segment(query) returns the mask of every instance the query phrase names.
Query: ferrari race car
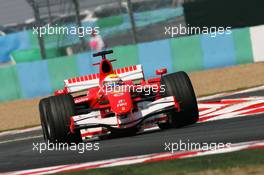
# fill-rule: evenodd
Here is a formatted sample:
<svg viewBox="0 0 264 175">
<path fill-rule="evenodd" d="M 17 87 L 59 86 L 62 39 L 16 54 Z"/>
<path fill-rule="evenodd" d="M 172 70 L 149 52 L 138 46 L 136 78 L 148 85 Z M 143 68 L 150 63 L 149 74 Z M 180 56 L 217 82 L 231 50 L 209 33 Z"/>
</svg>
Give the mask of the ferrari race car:
<svg viewBox="0 0 264 175">
<path fill-rule="evenodd" d="M 141 65 L 130 66 L 114 70 L 111 63 L 117 60 L 108 60 L 105 55 L 113 53 L 112 49 L 93 54 L 94 57 L 101 56 L 101 61 L 92 65 L 99 65 L 99 73 L 72 78 L 63 81 L 65 85 L 64 89 L 55 91 L 55 95 L 41 100 L 39 104 L 40 117 L 44 138 L 50 142 L 62 142 L 66 143 L 75 142 L 88 141 L 93 138 L 99 138 L 111 135 L 131 135 L 144 131 L 144 129 L 157 126 L 162 130 L 170 128 L 177 128 L 196 123 L 199 117 L 196 97 L 190 80 L 188 76 L 185 72 L 179 72 L 168 74 L 166 68 L 156 70 L 157 77 L 146 80 L 144 77 L 143 69 Z"/>
</svg>

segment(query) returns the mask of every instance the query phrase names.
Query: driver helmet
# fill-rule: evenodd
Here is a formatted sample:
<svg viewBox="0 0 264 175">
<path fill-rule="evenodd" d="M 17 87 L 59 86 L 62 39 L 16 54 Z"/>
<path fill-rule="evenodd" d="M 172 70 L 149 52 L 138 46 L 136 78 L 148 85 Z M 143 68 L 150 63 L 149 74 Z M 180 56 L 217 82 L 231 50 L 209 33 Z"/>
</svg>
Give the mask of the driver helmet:
<svg viewBox="0 0 264 175">
<path fill-rule="evenodd" d="M 116 74 L 110 74 L 106 76 L 103 82 L 103 85 L 106 86 L 119 86 L 123 84 L 123 82 L 121 78 Z"/>
</svg>

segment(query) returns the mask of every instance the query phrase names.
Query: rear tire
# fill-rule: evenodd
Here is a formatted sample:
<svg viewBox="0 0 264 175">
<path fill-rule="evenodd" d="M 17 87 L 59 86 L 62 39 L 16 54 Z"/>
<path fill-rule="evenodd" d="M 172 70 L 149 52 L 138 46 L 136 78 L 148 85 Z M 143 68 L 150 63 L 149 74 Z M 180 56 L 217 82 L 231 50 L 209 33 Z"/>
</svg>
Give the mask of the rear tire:
<svg viewBox="0 0 264 175">
<path fill-rule="evenodd" d="M 165 91 L 162 95 L 163 97 L 174 96 L 179 104 L 180 108 L 180 112 L 179 113 L 176 109 L 168 114 L 168 124 L 172 127 L 176 128 L 181 127 L 188 125 L 193 124 L 197 122 L 199 118 L 199 114 L 197 102 L 194 90 L 193 89 L 192 84 L 188 76 L 185 72 L 181 71 L 182 72 L 178 72 L 166 75 L 161 78 L 161 86 L 163 85 L 165 89 Z"/>
<path fill-rule="evenodd" d="M 47 132 L 48 139 L 50 142 L 57 143 L 55 142 L 68 143 L 74 142 L 77 143 L 81 141 L 80 131 L 76 131 L 74 134 L 70 133 L 70 117 L 75 115 L 75 107 L 74 103 L 73 98 L 71 95 L 67 94 L 66 95 L 62 94 L 64 95 L 53 96 L 48 98 L 48 104 L 49 104 L 46 109 L 47 113 L 46 128 L 50 128 Z"/>
</svg>

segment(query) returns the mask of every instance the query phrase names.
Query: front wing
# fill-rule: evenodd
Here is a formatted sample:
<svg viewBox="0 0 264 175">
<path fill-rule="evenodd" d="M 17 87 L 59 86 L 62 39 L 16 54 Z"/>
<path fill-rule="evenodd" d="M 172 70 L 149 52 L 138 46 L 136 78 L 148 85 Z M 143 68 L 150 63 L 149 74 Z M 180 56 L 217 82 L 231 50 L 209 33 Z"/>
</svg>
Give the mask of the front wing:
<svg viewBox="0 0 264 175">
<path fill-rule="evenodd" d="M 158 122 L 163 122 L 167 120 L 166 115 L 165 118 L 163 114 L 175 109 L 180 110 L 178 103 L 173 96 L 165 97 L 152 102 L 145 105 L 144 108 L 130 114 L 126 116 L 116 116 L 105 118 L 101 118 L 100 111 L 93 111 L 87 114 L 78 115 L 71 118 L 71 126 L 74 126 L 75 129 L 80 129 L 83 140 L 97 135 L 101 135 L 108 134 L 114 130 L 122 130 L 134 127 L 144 128 L 145 127 L 149 127 Z"/>
</svg>

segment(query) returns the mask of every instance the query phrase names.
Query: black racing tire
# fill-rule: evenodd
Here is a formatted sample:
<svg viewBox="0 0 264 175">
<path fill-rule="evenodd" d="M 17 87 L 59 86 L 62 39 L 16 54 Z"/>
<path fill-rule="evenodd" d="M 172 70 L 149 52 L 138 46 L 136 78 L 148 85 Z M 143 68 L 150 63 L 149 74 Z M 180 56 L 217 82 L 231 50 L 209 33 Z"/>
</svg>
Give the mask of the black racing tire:
<svg viewBox="0 0 264 175">
<path fill-rule="evenodd" d="M 77 143 L 81 142 L 81 136 L 79 131 L 75 131 L 73 135 L 70 131 L 70 117 L 75 115 L 75 106 L 74 101 L 72 96 L 68 94 L 62 94 L 64 95 L 53 96 L 48 98 L 49 105 L 47 109 L 47 124 L 50 129 L 48 134 L 49 138 L 48 138 L 50 142 L 57 143 L 57 142 L 62 143 L 73 143 L 71 142 Z"/>
<path fill-rule="evenodd" d="M 43 137 L 45 141 L 48 141 L 49 137 L 49 131 L 48 131 L 49 129 L 47 123 L 47 111 L 49 106 L 49 102 L 47 98 L 43 98 L 45 99 L 41 99 L 39 103 L 40 120 L 41 122 Z"/>
<path fill-rule="evenodd" d="M 186 72 L 180 71 L 182 72 L 178 72 L 162 76 L 161 81 L 161 86 L 164 86 L 165 90 L 165 92 L 161 94 L 164 97 L 170 96 L 174 96 L 179 103 L 180 108 L 180 112 L 179 113 L 176 109 L 168 113 L 168 122 L 171 127 L 176 128 L 177 128 L 193 124 L 197 122 L 199 118 L 199 112 L 198 108 L 197 101 L 193 87 L 191 81 L 188 76 Z"/>
</svg>

